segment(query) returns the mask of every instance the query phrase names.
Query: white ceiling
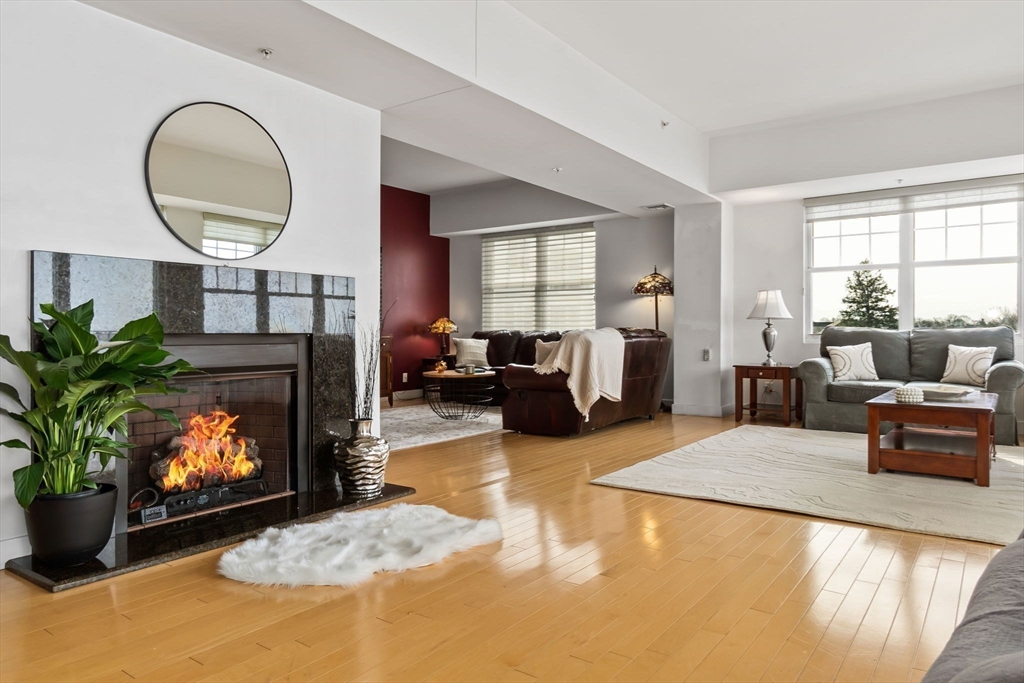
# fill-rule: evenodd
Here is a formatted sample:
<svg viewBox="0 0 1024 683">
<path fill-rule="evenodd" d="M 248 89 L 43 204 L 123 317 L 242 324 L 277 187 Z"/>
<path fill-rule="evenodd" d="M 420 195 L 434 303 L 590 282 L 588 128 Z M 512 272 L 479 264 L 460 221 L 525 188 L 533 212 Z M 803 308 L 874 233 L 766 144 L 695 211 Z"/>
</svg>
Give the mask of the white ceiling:
<svg viewBox="0 0 1024 683">
<path fill-rule="evenodd" d="M 512 0 L 511 5 L 598 65 L 692 125 L 705 132 L 832 116 L 1024 83 L 1024 2 L 979 0 L 802 1 L 754 0 L 664 2 L 657 0 Z"/>
<path fill-rule="evenodd" d="M 503 180 L 508 177 L 434 152 L 386 137 L 381 138 L 381 184 L 427 194 Z"/>
</svg>

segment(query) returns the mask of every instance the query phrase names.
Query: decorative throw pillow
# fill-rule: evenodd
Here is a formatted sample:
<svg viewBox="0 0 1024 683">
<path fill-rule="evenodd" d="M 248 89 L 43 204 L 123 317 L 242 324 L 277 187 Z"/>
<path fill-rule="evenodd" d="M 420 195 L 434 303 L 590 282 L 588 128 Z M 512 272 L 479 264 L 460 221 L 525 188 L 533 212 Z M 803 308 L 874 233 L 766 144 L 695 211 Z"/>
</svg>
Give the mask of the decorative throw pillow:
<svg viewBox="0 0 1024 683">
<path fill-rule="evenodd" d="M 985 378 L 994 358 L 996 347 L 965 347 L 949 344 L 947 360 L 941 382 L 979 386 L 985 386 Z"/>
<path fill-rule="evenodd" d="M 536 357 L 536 365 L 540 365 L 544 364 L 559 342 L 555 341 L 548 342 L 540 340 L 535 341 Z"/>
<path fill-rule="evenodd" d="M 452 339 L 456 349 L 456 366 L 460 367 L 469 364 L 479 367 L 488 367 L 487 350 L 488 344 L 488 340 L 484 339 L 475 339 L 467 338 L 465 339 Z"/>
<path fill-rule="evenodd" d="M 861 380 L 879 380 L 873 360 L 872 345 L 869 341 L 860 345 L 842 346 L 826 346 L 832 364 L 836 381 Z"/>
</svg>

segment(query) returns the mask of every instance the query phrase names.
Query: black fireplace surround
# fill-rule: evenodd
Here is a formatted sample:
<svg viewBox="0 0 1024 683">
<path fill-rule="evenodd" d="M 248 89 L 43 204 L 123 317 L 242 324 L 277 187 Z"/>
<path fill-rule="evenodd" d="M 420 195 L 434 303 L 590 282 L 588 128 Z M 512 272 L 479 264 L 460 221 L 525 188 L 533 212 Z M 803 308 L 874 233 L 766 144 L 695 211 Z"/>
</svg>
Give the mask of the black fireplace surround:
<svg viewBox="0 0 1024 683">
<path fill-rule="evenodd" d="M 165 348 L 206 372 L 177 378 L 175 383 L 191 392 L 171 397 L 156 397 L 183 418 L 218 407 L 243 415 L 236 424 L 250 431 L 266 457 L 257 487 L 263 494 L 237 505 L 232 491 L 223 493 L 228 504 L 220 508 L 206 497 L 182 496 L 175 500 L 177 513 L 141 516 L 142 493 L 129 509 L 132 496 L 153 483 L 148 473 L 150 455 L 168 439 L 167 425 L 143 420 L 132 426 L 133 442 L 140 445 L 116 464 L 113 474 L 120 491 L 114 537 L 98 558 L 83 566 L 58 569 L 42 565 L 28 556 L 9 561 L 6 569 L 54 592 L 230 544 L 255 535 L 267 527 L 287 525 L 410 495 L 414 489 L 387 484 L 381 497 L 365 500 L 345 498 L 334 468 L 332 431 L 346 435 L 353 410 L 355 363 L 353 278 L 38 251 L 32 253 L 33 311 L 38 320 L 40 303 L 51 303 L 63 311 L 92 299 L 96 302 L 93 332 L 103 341 L 128 321 L 156 312 L 165 328 Z"/>
</svg>

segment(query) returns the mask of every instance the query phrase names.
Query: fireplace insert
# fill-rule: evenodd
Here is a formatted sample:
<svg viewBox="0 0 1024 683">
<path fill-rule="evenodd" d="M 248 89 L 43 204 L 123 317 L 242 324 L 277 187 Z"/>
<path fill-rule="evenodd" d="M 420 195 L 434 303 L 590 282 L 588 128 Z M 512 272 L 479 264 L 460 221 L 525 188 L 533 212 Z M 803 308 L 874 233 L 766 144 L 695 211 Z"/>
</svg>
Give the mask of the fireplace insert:
<svg viewBox="0 0 1024 683">
<path fill-rule="evenodd" d="M 294 494 L 308 489 L 309 452 L 308 341 L 304 335 L 169 335 L 164 346 L 176 356 L 188 359 L 200 372 L 176 377 L 172 385 L 184 392 L 144 398 L 151 407 L 171 409 L 181 422 L 181 430 L 150 413 L 133 414 L 129 421 L 129 441 L 137 446 L 128 452 L 126 511 L 127 530 Z"/>
</svg>

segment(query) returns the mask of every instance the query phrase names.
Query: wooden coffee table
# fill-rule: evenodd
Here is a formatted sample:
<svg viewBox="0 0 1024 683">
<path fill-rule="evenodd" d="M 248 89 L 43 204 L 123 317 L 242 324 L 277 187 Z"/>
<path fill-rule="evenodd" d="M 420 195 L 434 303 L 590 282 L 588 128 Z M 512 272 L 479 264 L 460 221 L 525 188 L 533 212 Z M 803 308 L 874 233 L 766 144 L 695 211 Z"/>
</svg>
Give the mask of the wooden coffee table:
<svg viewBox="0 0 1024 683">
<path fill-rule="evenodd" d="M 896 402 L 894 390 L 866 402 L 868 413 L 868 471 L 874 475 L 880 468 L 969 479 L 975 480 L 978 486 L 989 487 L 990 460 L 994 455 L 994 417 L 997 400 L 997 394 L 976 392 L 962 399 L 909 404 Z M 879 425 L 884 421 L 895 422 L 895 429 L 881 436 Z"/>
</svg>

